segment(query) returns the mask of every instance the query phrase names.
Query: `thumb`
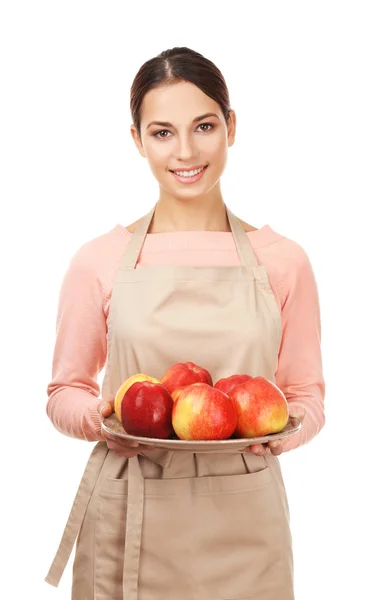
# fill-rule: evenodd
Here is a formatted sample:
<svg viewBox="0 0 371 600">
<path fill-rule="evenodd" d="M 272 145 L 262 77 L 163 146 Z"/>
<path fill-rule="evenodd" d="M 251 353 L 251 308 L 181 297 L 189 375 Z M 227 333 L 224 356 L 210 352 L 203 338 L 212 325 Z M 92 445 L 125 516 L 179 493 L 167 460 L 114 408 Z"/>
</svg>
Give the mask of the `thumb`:
<svg viewBox="0 0 371 600">
<path fill-rule="evenodd" d="M 104 401 L 98 406 L 98 411 L 102 417 L 107 417 L 111 415 L 113 411 L 114 407 L 113 405 L 113 401 Z"/>
</svg>

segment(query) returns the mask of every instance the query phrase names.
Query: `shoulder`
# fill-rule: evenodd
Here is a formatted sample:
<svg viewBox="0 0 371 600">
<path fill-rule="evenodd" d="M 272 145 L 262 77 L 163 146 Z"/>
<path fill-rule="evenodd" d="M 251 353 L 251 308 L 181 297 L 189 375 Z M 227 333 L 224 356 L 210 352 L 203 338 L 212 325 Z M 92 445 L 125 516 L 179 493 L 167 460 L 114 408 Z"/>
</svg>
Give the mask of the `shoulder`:
<svg viewBox="0 0 371 600">
<path fill-rule="evenodd" d="M 117 225 L 107 232 L 90 239 L 79 246 L 71 258 L 67 272 L 66 277 L 74 280 L 85 286 L 97 286 L 101 289 L 102 295 L 105 298 L 111 287 L 111 281 L 118 266 L 127 244 L 129 237 L 130 237 L 123 227 Z"/>
<path fill-rule="evenodd" d="M 79 246 L 73 255 L 71 260 L 74 264 L 95 269 L 102 264 L 106 264 L 110 257 L 113 257 L 116 251 L 125 244 L 125 239 L 127 236 L 124 229 L 120 226 L 116 225 L 114 228 L 100 235 L 90 239 Z"/>
<path fill-rule="evenodd" d="M 276 232 L 268 227 L 267 238 L 266 243 L 257 247 L 256 250 L 259 263 L 264 265 L 266 269 L 268 278 L 275 293 L 281 307 L 282 307 L 290 294 L 302 286 L 313 285 L 315 279 L 310 259 L 307 252 L 301 244 L 294 240 Z M 259 235 L 257 232 L 252 235 Z"/>
<path fill-rule="evenodd" d="M 283 270 L 297 266 L 309 260 L 307 252 L 301 244 L 295 240 L 275 230 L 268 225 L 264 225 L 261 229 L 252 228 L 252 234 L 250 238 L 254 246 L 255 242 L 258 251 Z"/>
<path fill-rule="evenodd" d="M 276 243 L 267 246 L 266 251 L 282 273 L 289 273 L 294 274 L 301 270 L 306 265 L 310 264 L 309 256 L 303 246 L 298 242 L 281 234 L 276 234 L 277 236 Z"/>
</svg>

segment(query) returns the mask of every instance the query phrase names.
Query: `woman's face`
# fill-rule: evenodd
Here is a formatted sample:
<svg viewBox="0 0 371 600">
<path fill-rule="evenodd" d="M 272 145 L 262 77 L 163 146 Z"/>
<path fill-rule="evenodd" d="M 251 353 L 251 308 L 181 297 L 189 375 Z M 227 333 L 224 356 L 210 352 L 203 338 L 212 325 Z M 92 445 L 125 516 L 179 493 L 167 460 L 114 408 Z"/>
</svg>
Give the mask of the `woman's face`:
<svg viewBox="0 0 371 600">
<path fill-rule="evenodd" d="M 132 124 L 131 133 L 141 155 L 147 158 L 151 170 L 165 194 L 178 198 L 201 196 L 209 193 L 219 181 L 227 162 L 228 147 L 233 145 L 235 136 L 236 120 L 234 111 L 230 111 L 231 122 L 227 125 L 219 104 L 204 93 L 196 86 L 189 82 L 181 82 L 150 90 L 145 96 L 141 108 L 141 141 Z M 194 183 L 189 178 L 184 181 L 176 177 L 171 171 L 207 166 L 199 178 L 196 174 Z M 198 117 L 212 112 L 214 116 L 209 115 L 199 120 Z"/>
</svg>

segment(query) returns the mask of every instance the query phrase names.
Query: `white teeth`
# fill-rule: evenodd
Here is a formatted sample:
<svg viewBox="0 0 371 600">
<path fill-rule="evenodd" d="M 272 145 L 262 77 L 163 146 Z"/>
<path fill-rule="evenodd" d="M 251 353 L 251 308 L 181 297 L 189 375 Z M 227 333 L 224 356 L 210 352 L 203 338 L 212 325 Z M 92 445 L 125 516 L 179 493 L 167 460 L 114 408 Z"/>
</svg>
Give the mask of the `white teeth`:
<svg viewBox="0 0 371 600">
<path fill-rule="evenodd" d="M 203 170 L 204 167 L 200 168 L 201 169 L 190 171 L 185 172 L 179 171 L 173 171 L 178 175 L 184 177 L 192 177 L 199 173 Z"/>
</svg>

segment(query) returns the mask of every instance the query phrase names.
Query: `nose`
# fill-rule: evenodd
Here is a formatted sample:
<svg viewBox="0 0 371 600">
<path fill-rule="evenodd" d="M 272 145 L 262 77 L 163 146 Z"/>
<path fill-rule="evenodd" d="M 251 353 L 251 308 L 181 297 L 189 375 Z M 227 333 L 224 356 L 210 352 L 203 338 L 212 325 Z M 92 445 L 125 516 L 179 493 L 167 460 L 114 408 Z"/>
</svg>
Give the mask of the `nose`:
<svg viewBox="0 0 371 600">
<path fill-rule="evenodd" d="M 185 135 L 183 136 L 179 136 L 177 145 L 175 153 L 176 153 L 177 160 L 185 162 L 190 160 L 194 155 L 194 145 L 190 136 Z"/>
</svg>

